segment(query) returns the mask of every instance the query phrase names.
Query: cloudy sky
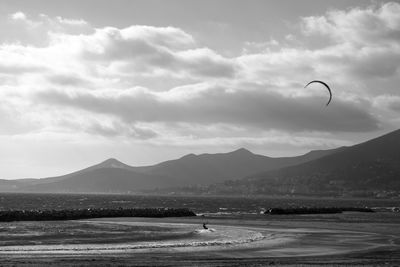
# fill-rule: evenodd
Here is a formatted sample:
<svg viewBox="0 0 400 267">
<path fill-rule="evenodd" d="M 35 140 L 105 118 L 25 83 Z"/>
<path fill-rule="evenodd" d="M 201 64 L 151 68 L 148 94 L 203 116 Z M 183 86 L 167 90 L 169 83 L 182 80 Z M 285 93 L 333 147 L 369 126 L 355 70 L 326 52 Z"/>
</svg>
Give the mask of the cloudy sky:
<svg viewBox="0 0 400 267">
<path fill-rule="evenodd" d="M 354 144 L 400 128 L 400 2 L 355 0 L 297 1 L 170 0 L 110 1 L 98 0 L 74 1 L 8 1 L 0 0 L 0 179 L 54 176 L 77 170 L 113 157 L 132 165 L 146 165 L 182 156 L 188 153 L 225 152 L 244 147 L 254 152 L 270 156 L 288 156 L 301 154 L 314 149 L 325 149 Z M 313 79 L 325 80 L 331 87 L 334 95 L 331 103 L 327 108 L 328 91 L 319 85 L 303 86 Z"/>
</svg>

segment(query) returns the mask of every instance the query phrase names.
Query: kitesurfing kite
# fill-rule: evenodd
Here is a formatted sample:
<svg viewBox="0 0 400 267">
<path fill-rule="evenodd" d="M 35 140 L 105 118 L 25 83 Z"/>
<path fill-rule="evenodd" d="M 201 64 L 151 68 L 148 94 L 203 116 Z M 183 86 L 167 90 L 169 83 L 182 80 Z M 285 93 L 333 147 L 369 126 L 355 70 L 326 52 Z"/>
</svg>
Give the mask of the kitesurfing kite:
<svg viewBox="0 0 400 267">
<path fill-rule="evenodd" d="M 318 80 L 314 80 L 310 82 L 306 85 L 303 87 L 305 88 L 312 83 L 319 83 L 325 86 L 328 90 L 330 95 L 329 100 L 326 105 L 327 106 L 328 106 L 332 99 L 332 93 L 330 88 L 325 82 Z"/>
</svg>

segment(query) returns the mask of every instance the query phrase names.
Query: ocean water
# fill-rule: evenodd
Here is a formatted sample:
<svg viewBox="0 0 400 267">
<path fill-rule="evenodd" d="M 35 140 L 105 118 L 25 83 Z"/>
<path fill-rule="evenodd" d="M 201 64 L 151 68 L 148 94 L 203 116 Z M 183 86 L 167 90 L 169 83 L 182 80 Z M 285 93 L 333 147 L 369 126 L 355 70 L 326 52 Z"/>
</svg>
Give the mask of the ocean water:
<svg viewBox="0 0 400 267">
<path fill-rule="evenodd" d="M 140 208 L 157 207 L 180 208 L 187 208 L 199 214 L 209 213 L 216 214 L 256 214 L 273 207 L 298 207 L 302 206 L 313 207 L 359 207 L 382 208 L 400 207 L 400 199 L 346 199 L 324 198 L 267 197 L 263 198 L 259 197 L 255 198 L 249 197 L 226 197 L 204 196 L 199 197 L 189 196 L 149 196 L 106 194 L 40 194 L 18 193 L 0 193 L 0 210 L 13 210 L 54 209 L 58 210 L 63 209 L 107 208 Z"/>
<path fill-rule="evenodd" d="M 193 251 L 222 250 L 237 248 L 248 248 L 252 246 L 260 246 L 260 242 L 280 243 L 287 242 L 289 238 L 287 233 L 274 233 L 256 228 L 215 225 L 214 228 L 204 229 L 198 224 L 188 223 L 140 222 L 125 220 L 118 221 L 90 220 L 92 221 L 18 222 L 0 224 L 0 228 L 3 234 L 0 231 L 0 254 L 41 254 L 45 253 L 54 254 L 78 254 L 135 252 L 158 251 Z M 291 239 L 295 238 L 295 234 L 291 234 Z"/>
<path fill-rule="evenodd" d="M 0 210 L 103 208 L 137 208 L 154 207 L 187 208 L 205 216 L 182 218 L 106 218 L 88 220 L 58 221 L 21 221 L 0 223 L 0 258 L 4 255 L 48 255 L 52 254 L 69 255 L 115 255 L 119 253 L 169 253 L 182 252 L 188 255 L 201 252 L 208 253 L 223 253 L 227 257 L 270 257 L 338 254 L 353 251 L 366 251 L 377 247 L 397 244 L 392 234 L 377 234 L 373 232 L 358 231 L 360 221 L 369 227 L 370 222 L 393 223 L 393 217 L 397 220 L 398 214 L 393 212 L 336 214 L 330 215 L 317 215 L 301 217 L 260 216 L 261 212 L 272 207 L 322 206 L 388 208 L 400 206 L 399 200 L 365 199 L 337 199 L 289 198 L 211 197 L 153 196 L 74 194 L 0 194 Z M 331 228 L 339 222 L 357 225 L 357 231 Z M 209 223 L 209 230 L 203 229 L 203 222 Z M 325 229 L 316 226 L 331 226 Z"/>
<path fill-rule="evenodd" d="M 197 235 L 194 230 L 181 229 L 176 227 L 144 224 L 139 225 L 110 223 L 100 223 L 75 220 L 77 221 L 34 221 L 12 222 L 6 222 L 0 223 L 0 246 L 37 245 L 59 245 L 89 243 L 93 244 L 102 243 L 111 244 L 115 243 L 134 242 L 152 241 L 159 242 L 166 240 L 183 240 L 191 238 Z"/>
<path fill-rule="evenodd" d="M 121 218 L 113 220 L 98 220 L 38 222 L 17 222 L 0 224 L 0 228 L 7 234 L 0 234 L 1 238 L 8 237 L 0 243 L 0 256 L 24 255 L 28 257 L 36 255 L 114 255 L 122 253 L 126 255 L 153 253 L 166 253 L 172 257 L 177 252 L 184 252 L 188 255 L 211 252 L 223 253 L 229 257 L 261 257 L 320 255 L 337 254 L 353 251 L 369 250 L 375 247 L 385 245 L 386 241 L 374 233 L 369 233 L 346 231 L 341 230 L 293 228 L 272 228 L 260 225 L 233 225 L 226 223 L 213 224 L 213 227 L 207 230 L 201 228 L 201 224 L 190 222 L 183 223 L 169 222 L 162 220 L 137 220 L 133 218 Z"/>
</svg>

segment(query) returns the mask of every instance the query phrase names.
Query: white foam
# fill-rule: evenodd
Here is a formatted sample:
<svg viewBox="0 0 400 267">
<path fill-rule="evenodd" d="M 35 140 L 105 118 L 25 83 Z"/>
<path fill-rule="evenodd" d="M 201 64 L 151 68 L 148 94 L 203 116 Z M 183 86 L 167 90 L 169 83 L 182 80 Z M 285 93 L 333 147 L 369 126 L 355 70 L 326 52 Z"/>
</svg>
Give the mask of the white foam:
<svg viewBox="0 0 400 267">
<path fill-rule="evenodd" d="M 206 234 L 214 232 L 216 232 L 216 229 L 212 228 L 207 228 L 209 229 L 201 229 L 195 230 L 195 233 L 202 234 Z"/>
<path fill-rule="evenodd" d="M 172 249 L 189 250 L 194 248 L 199 249 L 225 249 L 229 247 L 241 245 L 263 240 L 265 237 L 261 232 L 230 226 L 218 226 L 214 228 L 204 229 L 197 229 L 192 232 L 196 234 L 192 237 L 184 240 L 144 241 L 131 243 L 115 244 L 74 244 L 46 245 L 4 246 L 0 247 L 0 254 L 16 254 L 20 253 L 31 254 L 43 254 L 47 253 L 54 254 L 74 254 L 99 253 L 132 252 L 150 249 L 153 251 L 156 249 Z M 186 224 L 185 227 L 198 227 L 198 225 L 190 225 Z M 152 223 L 158 227 L 161 223 Z M 177 227 L 183 227 L 181 224 L 176 224 Z"/>
</svg>

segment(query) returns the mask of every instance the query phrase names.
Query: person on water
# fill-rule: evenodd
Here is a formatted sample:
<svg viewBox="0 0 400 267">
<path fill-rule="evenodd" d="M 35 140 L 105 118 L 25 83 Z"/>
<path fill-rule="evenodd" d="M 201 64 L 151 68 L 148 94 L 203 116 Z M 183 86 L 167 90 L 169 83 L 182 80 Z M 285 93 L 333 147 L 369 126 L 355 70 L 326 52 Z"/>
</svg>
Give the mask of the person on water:
<svg viewBox="0 0 400 267">
<path fill-rule="evenodd" d="M 207 228 L 206 223 L 203 223 L 203 228 L 207 230 L 208 230 L 208 226 Z"/>
</svg>

